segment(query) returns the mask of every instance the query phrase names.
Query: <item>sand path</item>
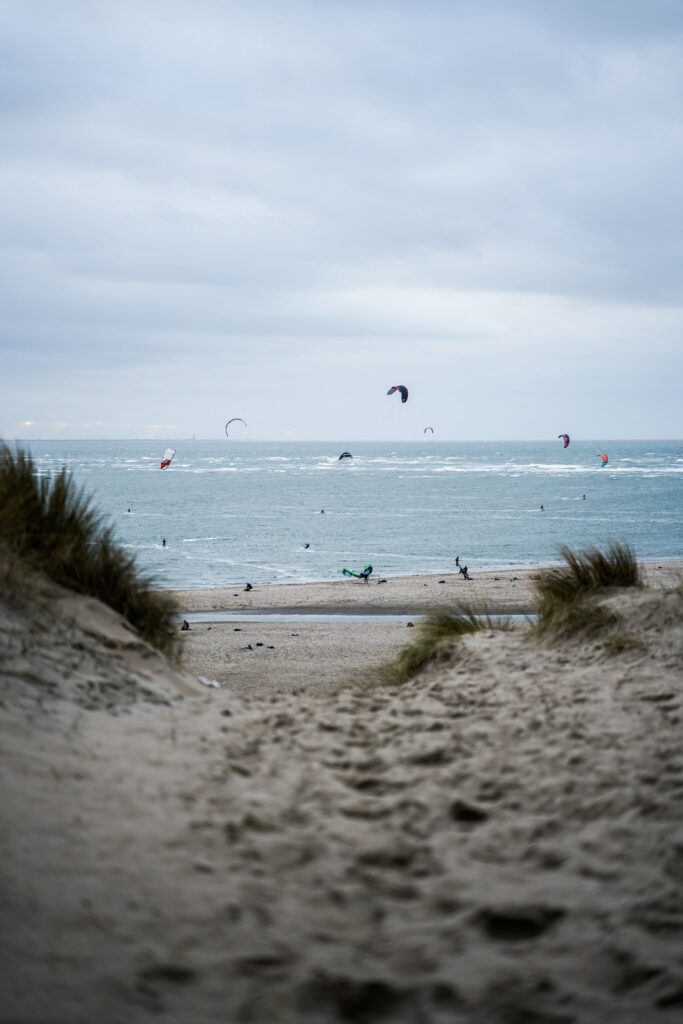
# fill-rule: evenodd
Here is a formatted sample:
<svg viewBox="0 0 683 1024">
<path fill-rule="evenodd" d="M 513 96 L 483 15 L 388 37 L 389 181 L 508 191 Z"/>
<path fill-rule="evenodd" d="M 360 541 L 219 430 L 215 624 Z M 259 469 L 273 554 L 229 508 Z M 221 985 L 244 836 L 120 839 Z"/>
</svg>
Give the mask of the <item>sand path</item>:
<svg viewBox="0 0 683 1024">
<path fill-rule="evenodd" d="M 683 1001 L 683 898 L 683 761 L 679 750 L 683 704 L 683 622 L 680 593 L 642 592 L 617 596 L 627 644 L 608 651 L 603 642 L 538 643 L 522 633 L 481 633 L 464 640 L 451 663 L 397 689 L 348 687 L 340 692 L 241 696 L 231 687 L 209 691 L 164 671 L 162 661 L 107 614 L 74 602 L 55 617 L 49 605 L 23 612 L 0 604 L 4 646 L 0 660 L 3 804 L 0 849 L 3 880 L 1 1020 L 185 1024 L 189 1021 L 318 1024 L 506 1024 L 529 1021 L 557 1024 L 664 1024 L 678 1018 Z"/>
</svg>

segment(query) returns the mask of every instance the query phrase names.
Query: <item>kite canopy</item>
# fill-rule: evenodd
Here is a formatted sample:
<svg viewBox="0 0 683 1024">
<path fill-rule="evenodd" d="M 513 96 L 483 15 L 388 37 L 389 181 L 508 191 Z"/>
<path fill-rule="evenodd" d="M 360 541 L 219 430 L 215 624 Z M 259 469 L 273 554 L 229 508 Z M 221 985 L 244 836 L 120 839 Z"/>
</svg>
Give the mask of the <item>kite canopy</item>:
<svg viewBox="0 0 683 1024">
<path fill-rule="evenodd" d="M 407 387 L 403 385 L 397 385 L 390 387 L 386 394 L 388 396 L 394 394 L 395 392 L 399 392 L 401 396 L 401 402 L 406 403 L 408 399 L 409 393 Z"/>
<path fill-rule="evenodd" d="M 346 458 L 352 459 L 353 458 L 352 454 L 348 451 L 343 451 L 339 456 L 339 460 L 342 460 Z"/>
<path fill-rule="evenodd" d="M 559 438 L 563 439 L 563 448 L 567 448 L 570 443 L 570 436 L 565 433 L 558 435 L 558 440 Z"/>
<path fill-rule="evenodd" d="M 427 433 L 428 431 L 434 434 L 434 430 L 433 427 L 429 426 L 428 426 L 424 428 L 423 433 Z"/>
<path fill-rule="evenodd" d="M 165 469 L 169 467 L 176 453 L 176 450 L 172 448 L 166 448 L 163 455 L 162 460 L 160 464 L 160 469 Z"/>
<path fill-rule="evenodd" d="M 236 417 L 227 421 L 225 428 L 225 433 L 229 438 L 228 428 L 232 422 L 242 422 L 246 428 L 247 426 L 246 422 L 242 418 Z"/>
<path fill-rule="evenodd" d="M 342 574 L 347 577 L 361 578 L 367 580 L 372 572 L 374 567 L 370 564 L 366 564 L 362 572 L 355 572 L 345 567 L 341 569 Z"/>
</svg>

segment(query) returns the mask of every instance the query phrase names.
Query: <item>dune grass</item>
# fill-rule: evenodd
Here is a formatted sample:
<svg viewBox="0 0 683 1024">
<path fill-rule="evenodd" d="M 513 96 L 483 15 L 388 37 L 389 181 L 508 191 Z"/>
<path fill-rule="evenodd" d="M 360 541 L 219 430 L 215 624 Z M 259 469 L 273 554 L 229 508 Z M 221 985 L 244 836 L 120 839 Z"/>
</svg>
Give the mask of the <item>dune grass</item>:
<svg viewBox="0 0 683 1024">
<path fill-rule="evenodd" d="M 641 573 L 634 553 L 628 545 L 613 543 L 605 551 L 595 548 L 577 554 L 564 546 L 560 551 L 567 565 L 543 573 L 542 577 L 535 585 L 535 610 L 538 616 L 537 632 L 541 634 L 549 631 L 568 636 L 572 635 L 598 633 L 619 620 L 617 614 L 596 603 L 595 598 L 613 588 L 637 587 L 642 585 Z"/>
<path fill-rule="evenodd" d="M 459 604 L 451 608 L 439 608 L 429 613 L 418 625 L 418 635 L 415 641 L 402 649 L 394 660 L 381 668 L 378 674 L 379 681 L 387 683 L 401 683 L 407 681 L 429 665 L 452 658 L 456 641 L 466 635 L 485 630 L 505 630 L 511 628 L 509 620 L 491 617 L 487 609 L 465 604 Z"/>
<path fill-rule="evenodd" d="M 179 639 L 174 620 L 177 609 L 173 596 L 154 591 L 151 581 L 139 569 L 134 559 L 119 547 L 89 498 L 64 468 L 54 476 L 40 476 L 29 453 L 0 444 L 0 542 L 11 552 L 59 584 L 75 592 L 99 599 L 123 616 L 142 638 L 169 656 L 175 657 L 179 649 Z"/>
</svg>

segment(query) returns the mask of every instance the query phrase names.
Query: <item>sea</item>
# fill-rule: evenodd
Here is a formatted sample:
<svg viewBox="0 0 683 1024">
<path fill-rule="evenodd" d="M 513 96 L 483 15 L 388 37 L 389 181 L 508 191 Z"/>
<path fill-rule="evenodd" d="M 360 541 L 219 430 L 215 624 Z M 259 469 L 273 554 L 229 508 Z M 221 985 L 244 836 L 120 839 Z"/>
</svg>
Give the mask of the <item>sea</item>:
<svg viewBox="0 0 683 1024">
<path fill-rule="evenodd" d="M 562 544 L 577 549 L 618 541 L 630 544 L 640 559 L 662 561 L 683 558 L 683 441 L 574 441 L 564 450 L 561 441 L 507 442 L 444 442 L 429 437 L 419 442 L 254 442 L 225 440 L 22 441 L 32 453 L 38 473 L 50 475 L 66 467 L 113 530 L 118 541 L 161 588 L 198 588 L 340 579 L 342 566 L 357 571 L 370 562 L 376 577 L 454 572 L 456 555 L 472 574 L 494 569 L 514 569 L 559 563 Z M 177 450 L 170 467 L 161 471 L 160 464 L 167 443 Z M 353 458 L 338 459 L 342 450 L 350 450 Z M 603 467 L 602 452 L 610 459 Z"/>
</svg>

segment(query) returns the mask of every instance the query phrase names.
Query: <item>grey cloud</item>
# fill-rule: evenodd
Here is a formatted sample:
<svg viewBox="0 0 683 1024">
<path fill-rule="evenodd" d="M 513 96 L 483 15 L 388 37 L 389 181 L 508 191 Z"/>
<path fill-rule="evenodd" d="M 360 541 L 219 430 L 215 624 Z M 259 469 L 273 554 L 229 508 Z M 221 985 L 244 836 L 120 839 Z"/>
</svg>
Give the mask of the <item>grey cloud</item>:
<svg viewBox="0 0 683 1024">
<path fill-rule="evenodd" d="M 291 365 L 322 376 L 329 363 L 343 366 L 346 353 L 371 369 L 395 361 L 416 372 L 416 350 L 460 373 L 465 352 L 472 380 L 491 365 L 492 353 L 514 358 L 532 374 L 540 337 L 567 346 L 583 369 L 592 344 L 611 352 L 618 343 L 638 363 L 654 345 L 674 367 L 681 320 L 681 103 L 683 99 L 683 15 L 679 3 L 453 3 L 150 3 L 5 3 L 0 56 L 0 266 L 0 342 L 18 420 L 33 418 L 21 386 L 32 360 L 66 390 L 70 373 L 118 371 L 121 362 L 147 376 L 162 352 L 169 365 L 182 366 L 189 345 L 208 363 L 225 358 L 238 374 L 279 380 Z M 137 422 L 178 422 L 174 414 L 159 408 Z M 275 386 L 276 421 L 283 409 Z"/>
</svg>

